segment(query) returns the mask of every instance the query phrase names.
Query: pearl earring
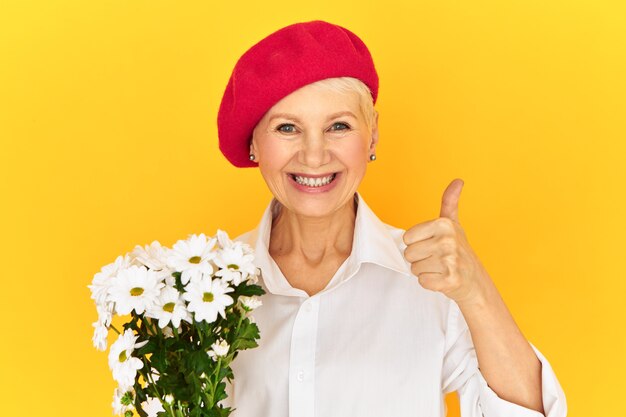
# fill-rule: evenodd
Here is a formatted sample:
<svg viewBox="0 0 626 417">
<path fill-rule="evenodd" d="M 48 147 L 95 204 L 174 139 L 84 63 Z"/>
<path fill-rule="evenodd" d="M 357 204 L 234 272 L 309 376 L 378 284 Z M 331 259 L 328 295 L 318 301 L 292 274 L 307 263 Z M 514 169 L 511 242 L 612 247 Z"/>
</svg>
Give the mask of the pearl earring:
<svg viewBox="0 0 626 417">
<path fill-rule="evenodd" d="M 249 156 L 249 160 L 253 161 L 255 159 L 255 155 L 251 153 Z"/>
<path fill-rule="evenodd" d="M 375 154 L 371 154 L 369 158 L 370 158 L 371 162 L 372 161 L 376 160 L 376 156 Z"/>
</svg>

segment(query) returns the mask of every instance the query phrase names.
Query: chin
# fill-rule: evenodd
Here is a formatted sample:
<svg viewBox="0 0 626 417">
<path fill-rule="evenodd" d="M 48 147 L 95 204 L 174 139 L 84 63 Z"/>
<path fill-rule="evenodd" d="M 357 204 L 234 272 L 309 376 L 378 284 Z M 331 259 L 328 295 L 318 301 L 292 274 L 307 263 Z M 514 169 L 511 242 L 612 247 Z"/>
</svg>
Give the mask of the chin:
<svg viewBox="0 0 626 417">
<path fill-rule="evenodd" d="M 290 202 L 291 211 L 299 215 L 309 217 L 325 217 L 343 208 L 346 203 L 334 198 L 327 198 L 323 196 L 306 196 L 295 199 L 291 199 Z M 339 192 L 337 195 L 346 195 Z M 349 195 L 353 196 L 354 192 Z M 351 197 L 348 202 L 352 201 Z"/>
</svg>

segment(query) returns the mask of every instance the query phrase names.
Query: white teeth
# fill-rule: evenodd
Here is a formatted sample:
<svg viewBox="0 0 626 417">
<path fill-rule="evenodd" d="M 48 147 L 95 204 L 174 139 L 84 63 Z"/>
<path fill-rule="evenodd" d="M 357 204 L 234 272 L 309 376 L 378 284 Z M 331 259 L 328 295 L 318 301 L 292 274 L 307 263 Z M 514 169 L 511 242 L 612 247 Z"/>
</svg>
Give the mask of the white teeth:
<svg viewBox="0 0 626 417">
<path fill-rule="evenodd" d="M 329 184 L 335 177 L 335 174 L 332 174 L 327 177 L 321 178 L 310 178 L 306 177 L 294 176 L 295 180 L 300 184 L 312 187 L 318 187 Z"/>
</svg>

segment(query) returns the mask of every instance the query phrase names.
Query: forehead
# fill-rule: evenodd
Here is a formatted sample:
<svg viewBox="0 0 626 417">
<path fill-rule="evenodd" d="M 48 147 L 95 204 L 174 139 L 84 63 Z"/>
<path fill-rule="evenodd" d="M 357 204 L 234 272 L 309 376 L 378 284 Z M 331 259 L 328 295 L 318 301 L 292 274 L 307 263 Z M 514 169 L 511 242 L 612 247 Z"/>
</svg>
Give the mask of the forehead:
<svg viewBox="0 0 626 417">
<path fill-rule="evenodd" d="M 280 100 L 273 106 L 268 111 L 264 117 L 268 120 L 280 114 L 289 114 L 309 118 L 325 118 L 329 115 L 341 112 L 352 112 L 357 118 L 359 115 L 359 96 L 357 92 L 342 92 L 333 90 L 315 85 L 309 84 L 294 91 Z"/>
</svg>

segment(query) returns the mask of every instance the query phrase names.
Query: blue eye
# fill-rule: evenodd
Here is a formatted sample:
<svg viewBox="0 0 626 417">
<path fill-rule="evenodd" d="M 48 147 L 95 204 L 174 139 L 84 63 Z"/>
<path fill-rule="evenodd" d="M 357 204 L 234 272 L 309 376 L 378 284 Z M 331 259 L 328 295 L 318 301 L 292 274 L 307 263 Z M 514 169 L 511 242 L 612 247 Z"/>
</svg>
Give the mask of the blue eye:
<svg viewBox="0 0 626 417">
<path fill-rule="evenodd" d="M 345 123 L 341 122 L 337 122 L 332 125 L 334 126 L 338 125 L 342 125 L 347 129 L 337 129 L 340 130 L 345 130 L 350 128 L 350 126 Z"/>
<path fill-rule="evenodd" d="M 285 126 L 293 128 L 293 124 L 284 123 L 286 124 L 282 124 L 277 127 L 276 130 L 285 133 L 292 133 L 295 131 L 293 130 L 281 130 L 283 126 L 284 128 Z"/>
</svg>

